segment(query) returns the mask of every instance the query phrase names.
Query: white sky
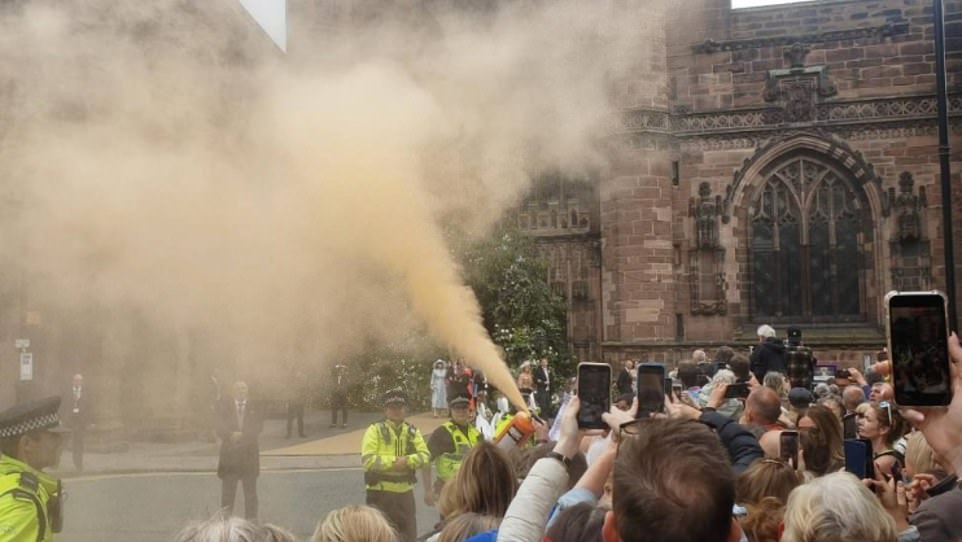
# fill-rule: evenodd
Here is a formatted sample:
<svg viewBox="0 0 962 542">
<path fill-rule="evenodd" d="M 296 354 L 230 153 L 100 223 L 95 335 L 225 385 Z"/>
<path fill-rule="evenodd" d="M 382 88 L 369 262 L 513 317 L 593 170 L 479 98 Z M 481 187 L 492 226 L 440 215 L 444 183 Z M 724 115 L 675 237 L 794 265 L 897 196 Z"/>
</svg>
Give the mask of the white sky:
<svg viewBox="0 0 962 542">
<path fill-rule="evenodd" d="M 811 1 L 809 0 L 732 0 L 731 6 L 733 9 L 753 7 L 773 5 L 795 3 L 805 1 Z"/>
<path fill-rule="evenodd" d="M 287 43 L 286 0 L 240 0 L 240 2 L 248 12 L 281 50 L 286 52 Z"/>
</svg>

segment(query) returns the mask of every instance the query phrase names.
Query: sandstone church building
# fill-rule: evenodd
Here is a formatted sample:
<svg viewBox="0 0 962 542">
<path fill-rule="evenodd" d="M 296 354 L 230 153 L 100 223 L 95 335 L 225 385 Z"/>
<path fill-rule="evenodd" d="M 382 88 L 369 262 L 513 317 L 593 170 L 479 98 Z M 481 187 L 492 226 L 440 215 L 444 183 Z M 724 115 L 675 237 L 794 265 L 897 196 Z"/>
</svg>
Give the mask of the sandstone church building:
<svg viewBox="0 0 962 542">
<path fill-rule="evenodd" d="M 943 230 L 939 177 L 932 2 L 907 0 L 824 0 L 746 9 L 730 9 L 729 0 L 682 0 L 648 36 L 655 53 L 635 84 L 634 104 L 625 108 L 623 131 L 612 146 L 612 170 L 597 179 L 546 178 L 518 212 L 517 226 L 536 237 L 551 263 L 550 282 L 569 301 L 569 339 L 579 358 L 612 361 L 624 359 L 676 362 L 696 349 L 730 345 L 740 349 L 755 343 L 757 325 L 771 323 L 783 338 L 788 325 L 798 325 L 821 360 L 857 364 L 884 345 L 883 295 L 889 290 L 944 289 Z M 955 242 L 960 240 L 962 194 L 962 1 L 946 1 L 947 60 Z"/>
<path fill-rule="evenodd" d="M 527 199 L 506 218 L 536 240 L 550 263 L 549 282 L 568 302 L 568 337 L 578 359 L 617 363 L 626 358 L 675 363 L 698 349 L 730 345 L 747 352 L 759 324 L 773 324 L 782 336 L 789 325 L 802 327 L 804 339 L 822 361 L 857 365 L 884 345 L 883 295 L 888 291 L 944 288 L 943 230 L 951 226 L 958 246 L 962 238 L 962 0 L 945 0 L 953 206 L 952 224 L 943 224 L 939 177 L 933 20 L 930 0 L 816 0 L 766 7 L 732 9 L 731 0 L 651 0 L 651 16 L 633 30 L 645 53 L 627 62 L 633 69 L 621 83 L 621 127 L 606 140 L 609 166 L 591 178 L 541 177 Z M 6 269 L 0 270 L 0 409 L 21 398 L 64 392 L 74 371 L 84 373 L 95 396 L 99 431 L 121 435 L 196 432 L 213 394 L 213 364 L 230 362 L 230 356 L 203 350 L 203 331 L 192 334 L 149 329 L 134 317 L 102 307 L 55 311 L 33 306 Z M 211 23 L 236 25 L 238 50 L 222 54 L 234 60 L 279 53 L 234 1 L 182 2 L 202 30 Z M 308 40 L 336 29 L 342 8 L 365 0 L 288 0 L 288 21 L 308 21 L 315 37 L 291 31 L 290 54 L 310 49 Z M 19 382 L 21 338 L 29 338 L 36 363 L 32 381 Z M 398 1 L 407 17 L 410 6 L 450 0 Z M 215 5 L 227 11 L 228 18 L 201 15 Z M 484 4 L 487 0 L 455 0 L 454 6 Z M 117 325 L 96 325 L 107 313 Z M 371 0 L 378 15 L 388 2 Z M 224 383 L 232 376 L 229 368 L 221 373 Z M 11 9 L 25 2 L 0 3 Z"/>
</svg>

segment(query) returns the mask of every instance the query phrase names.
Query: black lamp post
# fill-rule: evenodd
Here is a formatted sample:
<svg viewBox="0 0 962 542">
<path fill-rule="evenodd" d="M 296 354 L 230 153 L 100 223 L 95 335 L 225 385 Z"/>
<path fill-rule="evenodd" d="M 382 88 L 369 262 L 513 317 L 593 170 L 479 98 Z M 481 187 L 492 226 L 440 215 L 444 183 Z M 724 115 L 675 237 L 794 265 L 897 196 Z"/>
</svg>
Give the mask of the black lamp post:
<svg viewBox="0 0 962 542">
<path fill-rule="evenodd" d="M 951 194 L 950 150 L 948 136 L 947 85 L 946 78 L 943 0 L 933 0 L 933 10 L 937 87 L 938 129 L 939 135 L 939 155 L 943 219 L 944 258 L 946 279 L 945 288 L 948 301 L 949 330 L 958 331 L 957 321 L 954 252 Z"/>
</svg>

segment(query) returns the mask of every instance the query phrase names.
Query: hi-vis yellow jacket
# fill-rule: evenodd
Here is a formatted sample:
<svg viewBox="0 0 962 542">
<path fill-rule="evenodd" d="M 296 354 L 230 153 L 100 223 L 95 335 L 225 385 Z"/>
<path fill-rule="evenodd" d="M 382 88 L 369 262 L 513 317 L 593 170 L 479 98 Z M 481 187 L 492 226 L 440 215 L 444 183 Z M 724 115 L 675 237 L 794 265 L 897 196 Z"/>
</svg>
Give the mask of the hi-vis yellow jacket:
<svg viewBox="0 0 962 542">
<path fill-rule="evenodd" d="M 57 480 L 9 456 L 0 455 L 0 542 L 49 542 L 53 540 L 53 513 L 49 508 L 51 499 L 57 496 L 59 485 Z"/>
<path fill-rule="evenodd" d="M 371 490 L 401 493 L 411 491 L 416 483 L 416 472 L 429 462 L 430 454 L 425 441 L 419 430 L 407 422 L 397 425 L 387 420 L 370 424 L 362 440 L 361 460 L 365 473 L 366 489 Z M 399 457 L 406 457 L 407 466 L 403 471 L 392 470 L 393 465 Z"/>
</svg>

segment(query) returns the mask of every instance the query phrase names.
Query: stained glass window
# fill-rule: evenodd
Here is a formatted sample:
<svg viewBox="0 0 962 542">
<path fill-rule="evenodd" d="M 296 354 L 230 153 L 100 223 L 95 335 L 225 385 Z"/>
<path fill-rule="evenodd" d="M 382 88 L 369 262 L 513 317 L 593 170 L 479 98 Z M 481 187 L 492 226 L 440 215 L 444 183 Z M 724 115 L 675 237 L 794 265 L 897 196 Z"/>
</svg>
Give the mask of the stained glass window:
<svg viewBox="0 0 962 542">
<path fill-rule="evenodd" d="M 847 177 L 825 163 L 806 156 L 791 159 L 770 171 L 750 212 L 750 230 L 752 314 L 755 320 L 813 322 L 849 321 L 861 319 L 860 284 L 862 223 L 860 217 L 860 200 Z"/>
</svg>

